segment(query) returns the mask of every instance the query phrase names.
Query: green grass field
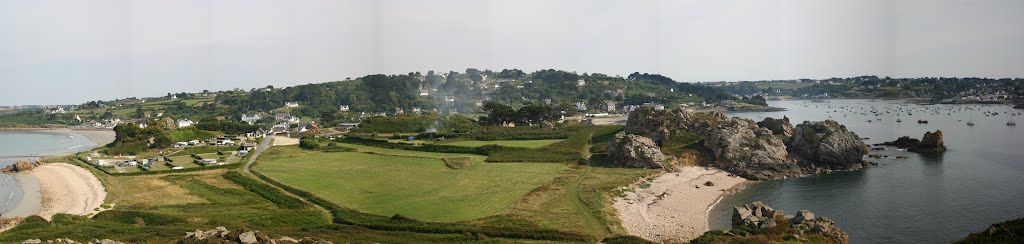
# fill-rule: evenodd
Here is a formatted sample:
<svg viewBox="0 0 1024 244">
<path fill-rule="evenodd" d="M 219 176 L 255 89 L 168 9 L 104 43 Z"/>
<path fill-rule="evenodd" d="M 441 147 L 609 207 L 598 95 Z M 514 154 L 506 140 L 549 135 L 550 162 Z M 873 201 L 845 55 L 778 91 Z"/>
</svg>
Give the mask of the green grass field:
<svg viewBox="0 0 1024 244">
<path fill-rule="evenodd" d="M 450 169 L 436 156 L 457 157 L 456 154 L 405 152 L 406 156 L 383 155 L 358 152 L 328 153 L 305 151 L 293 146 L 272 148 L 264 153 L 256 169 L 266 175 L 292 186 L 309 191 L 343 206 L 370 213 L 388 216 L 399 214 L 423 221 L 460 221 L 476 219 L 503 213 L 528 193 L 552 178 L 559 170 L 567 167 L 561 164 L 512 163 L 493 164 L 479 163 L 465 169 Z"/>
<path fill-rule="evenodd" d="M 474 147 L 478 147 L 486 145 L 495 145 L 511 147 L 538 148 L 547 146 L 556 143 L 563 141 L 564 140 L 558 139 L 552 140 L 509 140 L 487 141 L 465 141 L 445 142 L 440 144 L 459 146 Z"/>
</svg>

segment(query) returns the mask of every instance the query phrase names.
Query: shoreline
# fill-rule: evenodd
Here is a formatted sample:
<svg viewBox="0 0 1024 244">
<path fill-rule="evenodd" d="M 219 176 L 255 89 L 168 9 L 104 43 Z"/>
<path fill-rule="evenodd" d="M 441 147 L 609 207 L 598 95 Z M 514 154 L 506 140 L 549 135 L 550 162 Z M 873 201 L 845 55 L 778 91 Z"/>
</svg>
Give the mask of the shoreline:
<svg viewBox="0 0 1024 244">
<path fill-rule="evenodd" d="M 0 232 L 12 228 L 25 217 L 39 215 L 48 220 L 56 213 L 65 213 L 81 215 L 86 215 L 95 213 L 94 209 L 99 208 L 106 196 L 105 188 L 93 174 L 85 169 L 66 163 L 46 163 L 26 172 L 7 174 L 13 179 L 17 187 L 13 187 L 12 191 L 21 191 L 21 196 L 16 203 L 8 202 L 8 206 L 14 206 L 0 215 Z M 90 150 L 112 142 L 115 136 L 113 131 L 108 129 L 88 128 L 0 128 L 0 131 L 52 133 L 66 134 L 85 138 L 85 143 L 69 149 L 41 154 L 27 159 L 36 161 L 73 155 L 76 153 Z"/>
<path fill-rule="evenodd" d="M 657 242 L 686 242 L 701 235 L 710 229 L 708 215 L 711 209 L 722 200 L 725 196 L 743 188 L 749 181 L 745 179 L 715 168 L 691 166 L 682 168 L 677 172 L 669 172 L 655 178 L 646 184 L 642 183 L 633 187 L 633 192 L 626 192 L 624 197 L 615 199 L 613 206 L 618 210 L 620 221 L 629 234 Z M 639 185 L 651 185 L 645 189 Z M 704 184 L 711 181 L 710 186 Z"/>
<path fill-rule="evenodd" d="M 62 213 L 76 215 L 91 215 L 99 212 L 107 194 L 106 189 L 98 179 L 88 170 L 71 164 L 63 163 L 45 163 L 23 173 L 8 174 L 16 179 L 24 195 L 14 209 L 3 213 L 2 219 L 0 219 L 0 232 L 12 228 L 23 219 L 28 216 L 37 215 L 47 220 L 51 219 L 55 214 Z"/>
</svg>

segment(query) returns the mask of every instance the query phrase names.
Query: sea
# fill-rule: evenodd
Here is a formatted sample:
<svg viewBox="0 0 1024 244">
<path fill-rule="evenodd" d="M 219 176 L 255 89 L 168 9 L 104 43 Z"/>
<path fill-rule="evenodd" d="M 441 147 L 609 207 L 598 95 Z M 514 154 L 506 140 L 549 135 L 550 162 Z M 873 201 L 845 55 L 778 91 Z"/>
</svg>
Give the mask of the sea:
<svg viewBox="0 0 1024 244">
<path fill-rule="evenodd" d="M 5 167 L 22 160 L 36 160 L 41 156 L 80 151 L 96 147 L 95 143 L 84 136 L 68 132 L 44 131 L 0 131 L 0 167 Z M 0 214 L 15 208 L 21 200 L 23 195 L 22 191 L 12 176 L 7 174 L 0 174 Z"/>
<path fill-rule="evenodd" d="M 920 105 L 901 100 L 841 99 L 820 101 L 798 100 L 769 101 L 770 106 L 786 108 L 788 111 L 768 112 L 734 113 L 730 115 L 759 121 L 766 117 L 780 118 L 786 115 L 794 125 L 806 121 L 836 120 L 866 140 L 869 145 L 894 140 L 903 135 L 920 139 L 926 131 L 942 130 L 948 152 L 935 154 L 921 154 L 896 150 L 870 151 L 871 155 L 890 156 L 882 159 L 867 158 L 879 164 L 862 170 L 847 171 L 752 183 L 735 193 L 726 196 L 709 211 L 709 222 L 711 229 L 729 229 L 733 206 L 759 201 L 792 215 L 799 210 L 810 210 L 817 216 L 830 218 L 849 235 L 850 243 L 950 243 L 999 222 L 1024 217 L 1024 126 L 1007 126 L 1008 121 L 1022 122 L 1024 111 L 1004 105 Z"/>
</svg>

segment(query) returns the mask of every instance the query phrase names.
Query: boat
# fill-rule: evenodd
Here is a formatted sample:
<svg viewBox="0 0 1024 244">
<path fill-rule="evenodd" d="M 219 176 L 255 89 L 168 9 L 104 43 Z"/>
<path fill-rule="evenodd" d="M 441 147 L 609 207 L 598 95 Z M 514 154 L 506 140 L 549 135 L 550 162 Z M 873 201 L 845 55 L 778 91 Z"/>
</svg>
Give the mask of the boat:
<svg viewBox="0 0 1024 244">
<path fill-rule="evenodd" d="M 901 123 L 903 121 L 901 119 L 897 119 L 896 121 L 897 123 Z"/>
<path fill-rule="evenodd" d="M 976 124 L 972 121 L 970 121 L 966 123 L 968 124 L 966 125 L 970 126 L 974 126 Z"/>
<path fill-rule="evenodd" d="M 926 120 L 918 120 L 917 123 L 922 124 L 926 124 L 929 122 Z"/>
<path fill-rule="evenodd" d="M 1013 117 L 1015 116 L 1011 115 L 1011 120 L 1006 123 L 1007 126 L 1016 126 L 1016 124 L 1013 120 Z"/>
</svg>

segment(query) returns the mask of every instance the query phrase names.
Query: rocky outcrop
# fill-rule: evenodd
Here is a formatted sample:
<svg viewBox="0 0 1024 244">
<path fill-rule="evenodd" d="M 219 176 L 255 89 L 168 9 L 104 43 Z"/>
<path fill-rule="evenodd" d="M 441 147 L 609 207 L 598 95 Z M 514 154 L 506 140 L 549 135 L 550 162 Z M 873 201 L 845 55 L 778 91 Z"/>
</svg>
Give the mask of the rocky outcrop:
<svg viewBox="0 0 1024 244">
<path fill-rule="evenodd" d="M 59 239 L 45 240 L 37 239 L 33 239 L 25 240 L 19 243 L 25 244 L 48 243 L 56 243 L 77 244 L 123 244 L 123 242 L 116 241 L 107 239 L 82 242 L 78 242 L 74 240 L 65 238 L 57 238 Z"/>
<path fill-rule="evenodd" d="M 16 173 L 29 171 L 33 169 L 39 165 L 39 162 L 34 162 L 36 163 L 25 161 L 19 161 L 14 164 L 5 167 L 1 169 L 0 168 L 0 172 L 7 173 Z"/>
<path fill-rule="evenodd" d="M 940 130 L 936 130 L 934 133 L 930 132 L 926 132 L 923 137 L 920 144 L 912 151 L 919 152 L 945 152 L 947 149 L 944 144 L 943 134 Z"/>
<path fill-rule="evenodd" d="M 832 120 L 817 122 L 805 122 L 795 127 L 792 137 L 787 141 L 786 145 L 789 153 L 801 162 L 801 164 L 816 171 L 820 169 L 835 170 L 857 169 L 867 165 L 863 158 L 869 151 L 868 147 L 856 133 L 848 131 L 846 127 Z"/>
<path fill-rule="evenodd" d="M 662 163 L 666 158 L 659 147 L 652 139 L 642 136 L 619 132 L 608 144 L 608 154 L 614 161 L 621 165 L 626 167 L 643 168 L 663 168 Z"/>
<path fill-rule="evenodd" d="M 832 220 L 822 217 L 815 217 L 814 213 L 807 210 L 800 210 L 793 218 L 787 218 L 782 210 L 775 210 L 768 206 L 760 202 L 755 202 L 742 206 L 734 207 L 732 222 L 733 229 L 744 228 L 766 230 L 761 232 L 777 235 L 783 235 L 785 240 L 791 240 L 804 241 L 807 236 L 812 235 L 819 235 L 826 238 L 829 243 L 848 243 L 848 236 L 845 232 L 838 228 Z M 776 233 L 780 231 L 786 231 L 786 233 Z"/>
<path fill-rule="evenodd" d="M 683 109 L 667 110 L 657 110 L 650 108 L 643 107 L 635 110 L 630 113 L 624 131 L 624 133 L 638 135 L 650 138 L 660 145 L 668 138 L 675 134 L 684 133 L 689 133 L 702 134 L 715 127 L 719 123 L 728 119 L 725 115 L 719 112 L 693 113 Z"/>
<path fill-rule="evenodd" d="M 789 137 L 793 135 L 793 127 L 788 118 L 785 116 L 781 119 L 776 119 L 769 117 L 766 118 L 760 122 L 756 122 L 758 126 L 771 130 L 773 134 L 780 135 L 785 137 Z"/>
<path fill-rule="evenodd" d="M 704 146 L 713 152 L 714 159 L 712 165 L 748 179 L 760 180 L 781 178 L 787 176 L 801 174 L 801 169 L 787 157 L 786 145 L 768 129 L 759 127 L 750 119 L 730 118 L 722 122 L 715 128 L 704 133 Z"/>
<path fill-rule="evenodd" d="M 697 143 L 707 149 L 712 159 L 708 164 L 752 180 L 776 179 L 791 176 L 835 170 L 858 169 L 870 163 L 863 160 L 863 156 L 867 154 L 868 149 L 859 136 L 834 121 L 806 122 L 793 128 L 787 116 L 780 119 L 767 118 L 760 122 L 739 118 L 730 118 L 719 112 L 708 112 L 694 113 L 681 109 L 667 111 L 648 108 L 639 108 L 630 113 L 624 130 L 625 136 L 632 135 L 649 138 L 655 145 L 644 145 L 645 150 L 654 151 L 655 147 L 687 145 L 691 143 Z M 652 162 L 642 163 L 636 160 L 645 160 L 616 145 L 622 153 L 614 153 L 610 142 L 609 147 L 610 156 L 625 165 L 652 165 Z M 679 155 L 666 155 L 664 157 L 671 158 Z M 788 136 L 786 143 L 781 139 Z M 694 135 L 698 137 L 696 141 L 692 139 Z M 623 160 L 634 160 L 627 163 Z"/>
<path fill-rule="evenodd" d="M 172 118 L 168 117 L 164 117 L 158 120 L 157 121 L 157 126 L 165 130 L 172 130 L 177 129 L 177 125 L 175 121 Z"/>
<path fill-rule="evenodd" d="M 230 231 L 224 227 L 217 227 L 208 231 L 197 230 L 193 232 L 186 232 L 186 236 L 179 240 L 177 243 L 182 244 L 215 243 L 236 243 L 249 244 L 284 243 L 333 244 L 332 242 L 308 237 L 298 240 L 290 237 L 284 236 L 274 239 L 265 234 L 258 231 L 240 230 Z"/>
<path fill-rule="evenodd" d="M 912 152 L 929 153 L 938 153 L 945 152 L 947 149 L 944 143 L 943 133 L 939 129 L 934 132 L 926 132 L 921 140 L 920 140 L 906 136 L 901 137 L 894 141 L 876 144 L 876 145 L 893 146 L 905 149 Z"/>
</svg>

